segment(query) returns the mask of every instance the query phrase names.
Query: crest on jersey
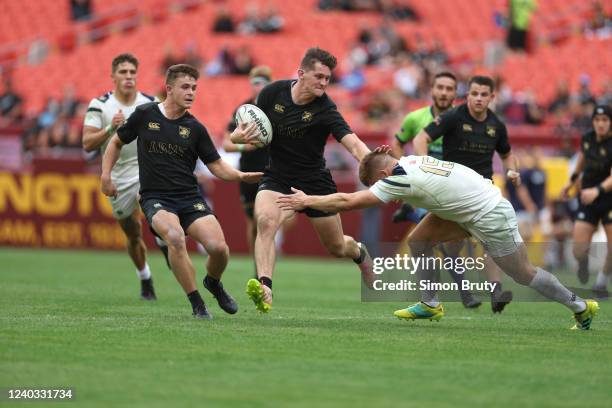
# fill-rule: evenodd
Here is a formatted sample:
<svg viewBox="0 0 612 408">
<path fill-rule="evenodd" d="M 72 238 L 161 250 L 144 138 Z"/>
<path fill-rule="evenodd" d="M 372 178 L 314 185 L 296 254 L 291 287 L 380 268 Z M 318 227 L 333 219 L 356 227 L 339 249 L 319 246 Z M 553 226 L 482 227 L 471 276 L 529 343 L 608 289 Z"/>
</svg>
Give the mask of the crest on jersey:
<svg viewBox="0 0 612 408">
<path fill-rule="evenodd" d="M 179 126 L 179 137 L 180 135 L 183 139 L 187 139 L 190 135 L 190 128 L 187 127 Z"/>
<path fill-rule="evenodd" d="M 274 109 L 276 112 L 280 113 L 284 113 L 284 111 L 285 107 L 283 105 L 279 104 L 275 104 Z"/>
<path fill-rule="evenodd" d="M 469 124 L 463 124 L 462 128 L 464 132 L 472 132 L 473 130 L 471 125 Z"/>
<path fill-rule="evenodd" d="M 159 131 L 160 129 L 160 123 L 154 122 L 149 122 L 148 125 L 148 129 L 150 130 L 154 130 Z"/>
<path fill-rule="evenodd" d="M 308 111 L 304 111 L 304 112 L 301 118 L 302 121 L 309 122 L 312 120 L 313 115 L 312 113 Z"/>
<path fill-rule="evenodd" d="M 195 203 L 194 206 L 195 210 L 203 212 L 206 208 L 204 204 L 202 203 Z"/>
<path fill-rule="evenodd" d="M 588 142 L 585 142 L 583 146 L 584 146 L 584 150 L 585 150 L 589 149 L 589 145 L 590 146 Z"/>
<path fill-rule="evenodd" d="M 606 154 L 606 150 L 602 147 L 601 149 L 600 147 L 600 152 L 601 156 L 604 156 L 605 158 Z"/>
<path fill-rule="evenodd" d="M 487 135 L 491 137 L 495 137 L 496 133 L 496 131 L 495 127 L 487 126 L 487 130 L 486 131 Z"/>
</svg>

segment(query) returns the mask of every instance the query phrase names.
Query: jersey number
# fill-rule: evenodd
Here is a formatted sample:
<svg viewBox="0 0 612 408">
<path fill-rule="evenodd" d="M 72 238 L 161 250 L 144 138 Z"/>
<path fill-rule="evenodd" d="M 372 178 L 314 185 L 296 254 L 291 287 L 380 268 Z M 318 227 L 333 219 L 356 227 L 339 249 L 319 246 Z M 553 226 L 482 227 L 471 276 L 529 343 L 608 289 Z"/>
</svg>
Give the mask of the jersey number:
<svg viewBox="0 0 612 408">
<path fill-rule="evenodd" d="M 450 170 L 454 167 L 454 163 L 442 161 L 428 156 L 423 159 L 423 164 L 418 167 L 425 173 L 430 173 L 446 177 L 450 175 L 451 171 Z"/>
</svg>

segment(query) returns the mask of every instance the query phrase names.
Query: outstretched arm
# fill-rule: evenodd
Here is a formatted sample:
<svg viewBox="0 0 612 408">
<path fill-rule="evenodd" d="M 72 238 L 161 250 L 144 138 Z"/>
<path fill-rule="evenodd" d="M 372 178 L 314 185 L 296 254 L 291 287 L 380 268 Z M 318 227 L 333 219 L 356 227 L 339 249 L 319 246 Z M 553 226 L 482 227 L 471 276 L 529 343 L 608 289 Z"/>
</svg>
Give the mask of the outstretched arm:
<svg viewBox="0 0 612 408">
<path fill-rule="evenodd" d="M 307 195 L 299 189 L 292 188 L 295 194 L 287 195 L 282 195 L 278 197 L 277 202 L 281 209 L 298 211 L 307 207 L 328 212 L 338 212 L 371 207 L 384 203 L 369 190 L 365 190 L 352 193 L 336 193 L 323 196 Z"/>
<path fill-rule="evenodd" d="M 222 159 L 219 159 L 210 163 L 206 164 L 211 173 L 215 176 L 223 180 L 228 181 L 240 181 L 248 183 L 256 183 L 260 180 L 263 173 L 261 172 L 242 172 L 236 169 L 230 165 Z"/>
<path fill-rule="evenodd" d="M 340 141 L 343 146 L 344 146 L 360 163 L 364 156 L 370 153 L 370 149 L 366 146 L 364 142 L 360 140 L 356 134 L 351 133 L 344 136 Z"/>
</svg>

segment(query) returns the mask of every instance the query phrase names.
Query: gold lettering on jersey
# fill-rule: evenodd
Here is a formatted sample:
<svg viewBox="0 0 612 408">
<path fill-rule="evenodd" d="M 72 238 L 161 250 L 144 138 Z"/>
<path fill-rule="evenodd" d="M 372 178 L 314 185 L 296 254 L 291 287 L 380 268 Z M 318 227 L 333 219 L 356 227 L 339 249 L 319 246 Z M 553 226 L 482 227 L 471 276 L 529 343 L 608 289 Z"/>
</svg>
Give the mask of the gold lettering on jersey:
<svg viewBox="0 0 612 408">
<path fill-rule="evenodd" d="M 312 113 L 308 111 L 304 111 L 302 116 L 301 119 L 303 121 L 308 122 L 312 120 L 313 115 Z"/>
<path fill-rule="evenodd" d="M 195 210 L 203 212 L 206 208 L 204 204 L 202 203 L 195 203 L 194 206 Z"/>
<path fill-rule="evenodd" d="M 284 111 L 285 107 L 283 105 L 279 104 L 275 104 L 274 109 L 276 112 L 280 113 L 284 113 Z"/>
<path fill-rule="evenodd" d="M 468 132 L 472 132 L 473 130 L 471 125 L 469 124 L 463 124 L 463 131 Z"/>
<path fill-rule="evenodd" d="M 190 135 L 190 128 L 179 126 L 179 136 L 180 136 L 185 139 L 189 137 Z"/>
<path fill-rule="evenodd" d="M 148 153 L 165 154 L 175 156 L 182 157 L 186 149 L 185 147 L 170 143 L 164 142 L 154 141 L 150 141 L 148 145 Z"/>
<path fill-rule="evenodd" d="M 496 131 L 495 127 L 489 126 L 487 126 L 487 130 L 486 131 L 487 135 L 491 137 L 495 137 Z"/>
<path fill-rule="evenodd" d="M 148 129 L 151 130 L 155 130 L 159 131 L 160 129 L 160 123 L 154 122 L 149 122 L 148 125 Z"/>
</svg>

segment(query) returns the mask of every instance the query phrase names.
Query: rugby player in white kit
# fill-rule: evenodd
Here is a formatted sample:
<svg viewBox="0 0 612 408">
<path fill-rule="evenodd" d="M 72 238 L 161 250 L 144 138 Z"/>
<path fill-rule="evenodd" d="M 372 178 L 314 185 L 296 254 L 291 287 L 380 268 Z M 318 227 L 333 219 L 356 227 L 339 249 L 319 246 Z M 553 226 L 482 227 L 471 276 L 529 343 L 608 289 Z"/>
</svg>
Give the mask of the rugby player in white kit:
<svg viewBox="0 0 612 408">
<path fill-rule="evenodd" d="M 574 329 L 588 330 L 599 307 L 595 300 L 583 300 L 562 285 L 556 277 L 543 269 L 533 266 L 528 260 L 527 249 L 520 236 L 514 210 L 510 203 L 502 197 L 499 188 L 470 168 L 456 163 L 439 160 L 428 156 L 414 156 L 402 157 L 399 161 L 382 151 L 375 151 L 365 156 L 360 165 L 359 175 L 362 182 L 371 189 L 352 193 L 338 193 L 322 196 L 309 196 L 294 188 L 295 194 L 281 196 L 276 200 L 281 208 L 296 211 L 307 207 L 323 211 L 337 212 L 370 207 L 392 201 L 402 201 L 427 210 L 444 220 L 448 225 L 443 226 L 448 233 L 448 240 L 456 240 L 464 238 L 470 234 L 482 242 L 488 254 L 503 271 L 519 284 L 531 287 L 547 298 L 559 302 L 573 311 L 576 322 Z M 442 306 L 435 296 L 393 313 L 398 317 L 408 319 L 440 319 L 444 314 Z M 363 276 L 364 281 L 371 285 L 374 276 Z"/>
<path fill-rule="evenodd" d="M 136 81 L 138 66 L 138 61 L 132 54 L 120 54 L 113 59 L 111 77 L 115 86 L 114 90 L 90 101 L 84 122 L 83 137 L 82 143 L 85 150 L 89 152 L 98 149 L 104 152 L 111 137 L 135 110 L 137 106 L 154 101 L 157 99 L 138 91 L 136 87 Z M 141 282 L 141 299 L 146 300 L 156 300 L 150 269 L 146 259 L 146 247 L 142 237 L 140 209 L 138 205 L 139 179 L 139 170 L 137 156 L 137 144 L 134 142 L 124 146 L 121 150 L 119 159 L 112 170 L 111 175 L 119 194 L 114 198 L 109 198 L 114 216 L 124 232 L 127 239 L 129 255 L 135 265 L 137 274 Z"/>
</svg>

